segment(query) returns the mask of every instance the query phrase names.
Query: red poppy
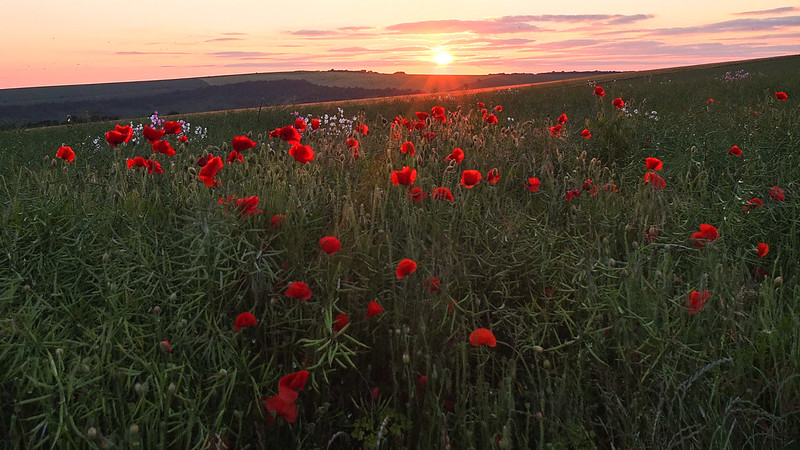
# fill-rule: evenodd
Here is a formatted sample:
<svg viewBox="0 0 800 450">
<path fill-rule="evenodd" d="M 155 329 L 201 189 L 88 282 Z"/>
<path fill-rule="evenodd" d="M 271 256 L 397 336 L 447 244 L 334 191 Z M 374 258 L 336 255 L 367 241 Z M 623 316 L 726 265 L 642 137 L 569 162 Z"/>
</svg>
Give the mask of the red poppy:
<svg viewBox="0 0 800 450">
<path fill-rule="evenodd" d="M 294 145 L 300 143 L 301 135 L 297 129 L 292 126 L 285 126 L 284 128 L 276 129 L 278 137 L 290 144 Z"/>
<path fill-rule="evenodd" d="M 431 277 L 424 281 L 424 285 L 425 289 L 429 292 L 434 292 L 438 291 L 440 287 L 440 283 L 438 279 L 439 278 Z"/>
<path fill-rule="evenodd" d="M 592 135 L 591 132 L 587 129 L 585 129 L 581 131 L 581 136 L 585 139 L 590 139 Z"/>
<path fill-rule="evenodd" d="M 549 130 L 550 135 L 555 137 L 559 137 L 562 130 L 562 125 L 558 124 L 550 127 Z"/>
<path fill-rule="evenodd" d="M 493 114 L 489 114 L 485 116 L 484 119 L 488 124 L 497 124 L 498 122 L 498 118 Z"/>
<path fill-rule="evenodd" d="M 215 179 L 216 175 L 223 166 L 222 158 L 217 156 L 218 157 L 213 157 L 207 160 L 206 165 L 200 170 L 199 174 L 199 178 L 203 181 L 206 186 L 211 187 L 221 185 L 221 182 Z"/>
<path fill-rule="evenodd" d="M 457 162 L 455 163 L 459 163 L 462 162 L 465 156 L 464 151 L 460 148 L 455 148 L 445 159 L 444 157 L 444 161 L 448 161 L 453 160 Z"/>
<path fill-rule="evenodd" d="M 782 91 L 777 91 L 779 92 L 775 92 L 775 98 L 782 101 L 786 101 L 788 99 L 788 95 L 784 92 Z"/>
<path fill-rule="evenodd" d="M 404 185 L 409 186 L 413 185 L 417 175 L 417 170 L 404 166 L 401 171 L 392 171 L 391 177 L 391 181 L 393 185 L 397 186 L 401 184 Z"/>
<path fill-rule="evenodd" d="M 625 104 L 623 99 L 619 97 L 617 98 L 616 98 L 612 101 L 612 105 L 614 105 L 617 109 L 621 109 L 623 108 Z"/>
<path fill-rule="evenodd" d="M 371 301 L 368 306 L 367 309 L 366 313 L 366 317 L 369 318 L 376 316 L 384 312 L 384 310 L 380 305 L 379 303 L 375 301 Z"/>
<path fill-rule="evenodd" d="M 111 147 L 116 147 L 116 146 L 125 142 L 125 135 L 115 130 L 113 131 L 106 132 L 105 136 L 106 140 Z"/>
<path fill-rule="evenodd" d="M 213 158 L 213 155 L 209 154 L 205 156 L 201 156 L 201 157 L 197 159 L 196 164 L 201 167 L 204 167 L 207 163 L 207 161 L 211 158 Z"/>
<path fill-rule="evenodd" d="M 227 159 L 226 162 L 231 163 L 235 161 L 243 162 L 244 161 L 243 156 L 241 153 L 235 150 L 232 150 L 229 154 Z"/>
<path fill-rule="evenodd" d="M 126 162 L 128 169 L 130 170 L 134 167 L 146 167 L 149 173 L 153 174 L 153 173 L 157 174 L 164 173 L 159 163 L 150 159 L 146 159 L 140 156 L 138 156 L 132 159 L 128 159 Z"/>
<path fill-rule="evenodd" d="M 688 306 L 689 308 L 688 314 L 693 315 L 702 309 L 704 304 L 709 297 L 709 291 L 707 290 L 700 292 L 692 290 L 689 296 Z"/>
<path fill-rule="evenodd" d="M 757 249 L 757 254 L 759 258 L 759 259 L 763 259 L 763 257 L 767 255 L 769 251 L 769 245 L 765 243 L 762 242 L 758 244 Z"/>
<path fill-rule="evenodd" d="M 251 197 L 241 198 L 235 201 L 235 205 L 241 212 L 242 219 L 246 216 L 251 216 L 262 213 L 263 211 L 257 209 L 259 201 L 259 196 L 249 196 Z"/>
<path fill-rule="evenodd" d="M 320 247 L 323 252 L 329 254 L 334 254 L 338 252 L 341 248 L 341 244 L 338 238 L 331 236 L 324 236 L 319 242 Z"/>
<path fill-rule="evenodd" d="M 770 189 L 769 193 L 770 197 L 776 202 L 781 202 L 785 201 L 785 194 L 783 190 L 779 187 L 778 186 L 774 186 Z"/>
<path fill-rule="evenodd" d="M 56 157 L 66 160 L 68 162 L 73 162 L 75 158 L 75 154 L 72 148 L 68 146 L 61 146 L 56 153 Z"/>
<path fill-rule="evenodd" d="M 313 160 L 314 160 L 314 152 L 310 146 L 296 143 L 289 150 L 289 155 L 295 158 L 299 163 L 305 164 Z"/>
<path fill-rule="evenodd" d="M 182 123 L 175 121 L 168 121 L 163 123 L 163 131 L 167 134 L 178 134 L 182 132 Z"/>
<path fill-rule="evenodd" d="M 574 189 L 566 191 L 565 196 L 566 200 L 569 201 L 578 196 L 579 196 L 581 191 L 577 189 Z"/>
<path fill-rule="evenodd" d="M 597 195 L 598 191 L 597 185 L 593 183 L 594 182 L 590 179 L 586 179 L 588 180 L 585 180 L 582 187 L 584 191 L 591 192 L 592 197 L 593 196 Z"/>
<path fill-rule="evenodd" d="M 444 116 L 445 114 L 445 110 L 443 107 L 439 106 L 433 106 L 431 110 L 431 114 L 434 116 Z"/>
<path fill-rule="evenodd" d="M 157 141 L 152 144 L 154 154 L 156 152 L 164 154 L 168 156 L 174 156 L 177 152 L 173 149 L 168 141 Z"/>
<path fill-rule="evenodd" d="M 417 263 L 410 259 L 402 259 L 398 264 L 395 273 L 397 278 L 401 279 L 413 273 L 417 268 Z"/>
<path fill-rule="evenodd" d="M 485 103 L 483 102 L 477 102 L 477 107 L 480 109 L 485 107 Z"/>
<path fill-rule="evenodd" d="M 367 135 L 369 130 L 369 127 L 365 124 L 359 124 L 355 126 L 355 131 L 360 133 L 363 135 Z"/>
<path fill-rule="evenodd" d="M 426 384 L 428 378 L 424 375 L 419 375 L 417 379 L 417 382 L 418 386 L 422 386 L 425 384 Z"/>
<path fill-rule="evenodd" d="M 425 112 L 416 112 L 415 114 L 419 121 L 423 121 L 429 117 L 429 114 Z"/>
<path fill-rule="evenodd" d="M 431 142 L 436 139 L 436 135 L 434 132 L 424 133 L 423 131 L 422 137 L 429 142 Z"/>
<path fill-rule="evenodd" d="M 408 198 L 413 201 L 418 202 L 422 201 L 426 196 L 428 192 L 422 190 L 420 187 L 415 187 L 410 189 L 407 193 Z"/>
<path fill-rule="evenodd" d="M 273 412 L 282 417 L 289 423 L 295 423 L 298 409 L 295 403 L 299 395 L 299 391 L 303 390 L 309 375 L 309 371 L 302 370 L 297 372 L 286 375 L 279 380 L 278 387 L 278 394 L 269 398 L 265 402 L 265 406 L 268 411 Z"/>
<path fill-rule="evenodd" d="M 503 111 L 503 107 L 500 105 L 498 105 L 494 107 L 494 110 L 498 112 L 502 112 Z"/>
<path fill-rule="evenodd" d="M 718 236 L 718 232 L 717 228 L 711 225 L 707 224 L 700 224 L 700 231 L 694 232 L 690 238 L 693 242 L 696 247 L 702 247 L 709 242 L 713 242 L 717 240 Z"/>
<path fill-rule="evenodd" d="M 494 348 L 498 344 L 493 332 L 485 328 L 476 328 L 469 336 L 469 341 L 471 345 L 476 347 L 482 345 Z"/>
<path fill-rule="evenodd" d="M 764 205 L 763 201 L 758 198 L 752 198 L 744 205 L 743 206 L 743 212 L 748 213 L 753 209 L 759 208 L 764 206 Z"/>
<path fill-rule="evenodd" d="M 310 122 L 310 125 L 312 130 L 316 130 L 319 129 L 320 125 L 320 120 L 316 118 L 312 118 Z"/>
<path fill-rule="evenodd" d="M 159 343 L 159 345 L 160 349 L 166 353 L 171 354 L 173 353 L 173 349 L 169 340 L 164 340 Z"/>
<path fill-rule="evenodd" d="M 302 370 L 297 372 L 288 374 L 281 378 L 278 385 L 279 392 L 289 390 L 294 392 L 295 400 L 297 396 L 297 392 L 304 390 L 309 374 L 308 370 Z M 292 394 L 287 392 L 284 396 L 286 398 L 291 398 Z"/>
<path fill-rule="evenodd" d="M 488 172 L 486 177 L 488 182 L 491 184 L 495 184 L 499 181 L 501 177 L 498 170 L 495 167 Z"/>
<path fill-rule="evenodd" d="M 283 214 L 276 214 L 271 217 L 270 223 L 270 227 L 274 229 L 280 229 L 284 225 L 286 218 L 287 217 Z"/>
<path fill-rule="evenodd" d="M 184 135 L 183 135 L 178 138 L 179 142 L 184 143 L 188 142 L 188 137 Z"/>
<path fill-rule="evenodd" d="M 713 98 L 709 98 L 706 102 L 708 104 L 713 104 L 715 102 Z"/>
<path fill-rule="evenodd" d="M 657 158 L 652 157 L 648 157 L 647 159 L 646 157 L 646 165 L 648 170 L 653 170 L 657 171 L 662 170 L 663 166 L 663 165 L 662 161 Z"/>
<path fill-rule="evenodd" d="M 599 86 L 596 86 L 594 90 L 594 95 L 596 95 L 600 97 L 604 97 L 605 96 L 605 92 L 603 88 Z"/>
<path fill-rule="evenodd" d="M 241 152 L 248 149 L 255 147 L 256 143 L 246 136 L 237 136 L 232 139 L 232 149 L 237 152 Z"/>
<path fill-rule="evenodd" d="M 538 178 L 532 177 L 528 179 L 526 185 L 525 183 L 525 188 L 532 192 L 537 192 L 541 186 L 541 182 Z"/>
<path fill-rule="evenodd" d="M 348 148 L 353 149 L 358 149 L 359 147 L 359 143 L 356 139 L 350 138 L 349 137 L 346 141 Z"/>
<path fill-rule="evenodd" d="M 307 124 L 305 120 L 301 118 L 297 118 L 292 126 L 300 132 L 302 132 L 306 130 Z"/>
<path fill-rule="evenodd" d="M 413 143 L 411 142 L 406 142 L 401 145 L 400 149 L 401 153 L 409 154 L 411 155 L 415 155 L 415 147 Z"/>
<path fill-rule="evenodd" d="M 295 401 L 288 401 L 279 394 L 269 398 L 265 402 L 266 409 L 270 412 L 275 412 L 277 416 L 283 417 L 288 423 L 295 423 L 299 411 Z M 273 419 L 271 415 L 270 417 L 270 424 Z"/>
<path fill-rule="evenodd" d="M 238 332 L 241 328 L 255 326 L 259 323 L 256 318 L 252 313 L 248 312 L 243 312 L 236 317 L 234 330 Z"/>
<path fill-rule="evenodd" d="M 728 155 L 739 156 L 743 155 L 742 154 L 742 150 L 736 145 L 733 145 L 728 151 Z"/>
<path fill-rule="evenodd" d="M 338 314 L 334 320 L 333 325 L 333 333 L 337 333 L 343 329 L 349 322 L 349 316 L 345 314 Z"/>
<path fill-rule="evenodd" d="M 610 183 L 606 183 L 603 187 L 604 190 L 607 191 L 614 192 L 618 192 L 618 188 L 616 184 Z"/>
<path fill-rule="evenodd" d="M 650 183 L 651 187 L 656 190 L 663 190 L 666 185 L 666 180 L 654 172 L 646 172 L 643 183 Z"/>
<path fill-rule="evenodd" d="M 150 126 L 145 126 L 142 131 L 143 135 L 148 141 L 152 143 L 157 141 L 161 139 L 165 134 L 165 130 L 158 130 Z"/>
<path fill-rule="evenodd" d="M 427 126 L 425 122 L 423 121 L 413 122 L 413 128 L 417 130 L 422 130 L 426 128 Z"/>
<path fill-rule="evenodd" d="M 461 182 L 460 184 L 466 188 L 471 188 L 477 185 L 481 181 L 482 177 L 481 173 L 476 170 L 464 170 L 462 173 Z"/>
<path fill-rule="evenodd" d="M 557 123 L 561 125 L 565 124 L 568 120 L 568 118 L 566 114 L 562 113 L 559 117 L 558 116 Z"/>
<path fill-rule="evenodd" d="M 285 293 L 286 296 L 290 298 L 295 298 L 299 300 L 306 301 L 310 299 L 312 295 L 312 292 L 306 283 L 300 281 L 296 281 L 291 283 Z"/>
<path fill-rule="evenodd" d="M 454 197 L 452 193 L 448 188 L 444 187 L 437 187 L 431 194 L 431 198 L 435 200 L 446 200 L 452 202 L 454 201 Z"/>
</svg>

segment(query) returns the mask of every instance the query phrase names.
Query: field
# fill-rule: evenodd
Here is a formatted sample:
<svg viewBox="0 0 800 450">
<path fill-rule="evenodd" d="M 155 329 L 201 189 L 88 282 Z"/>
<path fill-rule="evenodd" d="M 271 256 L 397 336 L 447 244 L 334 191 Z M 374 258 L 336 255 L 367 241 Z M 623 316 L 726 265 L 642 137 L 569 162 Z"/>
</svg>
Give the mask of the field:
<svg viewBox="0 0 800 450">
<path fill-rule="evenodd" d="M 800 56 L 627 74 L 487 91 L 281 107 L 0 132 L 0 448 L 796 448 L 800 443 L 800 132 Z M 154 150 L 139 125 L 164 126 L 161 119 L 184 122 Z"/>
</svg>

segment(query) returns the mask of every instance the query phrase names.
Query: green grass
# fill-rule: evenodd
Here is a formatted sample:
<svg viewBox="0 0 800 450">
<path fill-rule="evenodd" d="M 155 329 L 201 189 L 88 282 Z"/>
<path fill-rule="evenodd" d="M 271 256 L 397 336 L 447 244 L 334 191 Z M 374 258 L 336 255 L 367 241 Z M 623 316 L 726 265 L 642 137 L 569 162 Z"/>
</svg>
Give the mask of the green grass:
<svg viewBox="0 0 800 450">
<path fill-rule="evenodd" d="M 590 448 L 795 448 L 800 434 L 800 285 L 800 206 L 798 181 L 800 57 L 619 75 L 596 79 L 608 95 L 599 100 L 585 80 L 479 93 L 239 111 L 180 117 L 209 131 L 204 139 L 194 135 L 172 158 L 153 154 L 148 144 L 95 147 L 93 140 L 115 124 L 82 125 L 0 133 L 0 422 L 0 448 L 213 448 L 218 436 L 236 448 Z M 266 136 L 271 129 L 293 123 L 291 113 L 340 115 L 337 108 L 371 126 L 356 160 L 330 124 L 302 139 L 316 151 L 316 160 L 302 166 L 286 154 L 289 145 Z M 310 371 L 295 424 L 278 417 L 270 426 L 263 400 L 277 394 L 279 378 L 302 369 Z M 260 145 L 244 152 L 245 163 L 226 164 L 218 175 L 222 186 L 208 189 L 197 177 L 196 159 L 208 151 L 225 157 L 232 137 L 248 133 Z M 427 143 L 415 131 L 392 139 L 391 120 L 441 105 L 450 113 L 448 124 L 428 123 L 437 138 Z M 390 173 L 407 165 L 418 169 L 416 185 L 429 192 L 441 185 L 452 190 L 456 201 L 409 201 L 405 187 L 391 185 Z M 217 203 L 225 195 L 258 196 L 261 213 L 244 219 Z M 462 170 L 498 168 L 502 177 L 496 185 L 458 186 Z M 660 192 L 643 183 L 646 156 L 663 160 L 666 188 Z M 688 238 L 704 222 L 719 228 L 719 240 L 697 249 Z M 126 169 L 125 160 L 139 155 L 160 160 L 164 174 Z M 478 327 L 490 328 L 499 341 L 496 348 L 470 346 L 467 336 Z M 289 282 L 306 281 L 314 295 L 302 303 L 283 295 Z M 487 126 L 474 104 L 503 105 L 499 125 Z M 711 297 L 699 313 L 688 314 L 688 292 L 708 289 Z M 417 261 L 418 271 L 399 281 L 393 271 L 403 257 Z M 260 324 L 234 333 L 234 319 L 243 311 L 253 312 Z M 337 255 L 322 254 L 317 241 L 330 234 L 343 242 Z M 72 164 L 52 159 L 61 144 L 71 145 L 78 156 Z M 600 188 L 567 202 L 565 191 L 581 188 L 588 178 Z M 570 116 L 560 139 L 547 133 L 561 112 Z M 442 159 L 456 147 L 464 148 L 466 159 L 454 168 Z M 331 333 L 333 316 L 348 313 L 351 323 L 338 334 Z M 384 307 L 383 315 L 366 319 L 366 306 L 375 299 Z M 774 202 L 767 193 L 774 184 L 785 189 L 786 202 Z M 539 192 L 529 192 L 522 184 L 534 175 L 543 181 Z M 408 137 L 418 146 L 414 157 L 398 152 Z M 756 196 L 765 206 L 745 214 L 741 206 Z M 750 76 L 726 83 L 722 77 L 743 68 Z M 422 282 L 437 276 L 442 289 L 429 293 Z M 281 230 L 269 226 L 274 213 L 288 216 Z M 626 99 L 628 115 L 610 105 L 617 96 Z M 754 252 L 759 241 L 771 245 L 763 261 Z M 741 158 L 726 155 L 734 143 L 744 150 Z M 774 99 L 775 90 L 789 93 L 786 103 Z M 174 351 L 166 354 L 158 344 L 169 339 Z M 659 234 L 652 242 L 644 233 L 653 225 Z M 583 127 L 593 132 L 589 141 L 579 137 Z M 619 193 L 602 189 L 616 183 Z M 759 266 L 770 275 L 753 275 Z"/>
</svg>

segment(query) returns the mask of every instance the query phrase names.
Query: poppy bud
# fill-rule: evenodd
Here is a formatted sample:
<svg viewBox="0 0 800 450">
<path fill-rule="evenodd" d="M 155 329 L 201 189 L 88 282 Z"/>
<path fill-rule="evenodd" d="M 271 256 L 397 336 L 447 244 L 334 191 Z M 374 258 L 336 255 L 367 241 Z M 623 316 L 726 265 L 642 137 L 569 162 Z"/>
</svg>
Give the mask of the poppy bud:
<svg viewBox="0 0 800 450">
<path fill-rule="evenodd" d="M 172 302 L 174 302 L 177 298 L 177 294 L 173 292 L 169 297 L 168 300 Z"/>
<path fill-rule="evenodd" d="M 102 261 L 105 263 L 106 261 L 107 263 L 110 258 L 110 254 L 107 252 L 105 252 L 102 257 Z"/>
<path fill-rule="evenodd" d="M 137 424 L 132 424 L 129 428 L 129 432 L 133 435 L 138 434 L 139 430 L 139 428 Z"/>
<path fill-rule="evenodd" d="M 775 278 L 774 281 L 775 286 L 781 286 L 783 282 L 783 278 L 780 276 L 779 276 Z"/>
<path fill-rule="evenodd" d="M 548 370 L 552 368 L 552 365 L 550 361 L 546 359 L 543 363 L 543 368 L 546 370 Z"/>
<path fill-rule="evenodd" d="M 224 142 L 222 145 L 222 149 L 223 153 L 228 153 L 228 146 L 227 142 Z"/>
<path fill-rule="evenodd" d="M 30 289 L 30 285 L 26 284 L 23 286 L 23 290 L 24 292 L 28 292 Z"/>
<path fill-rule="evenodd" d="M 402 360 L 404 364 L 409 364 L 410 360 L 410 357 L 408 353 L 406 351 L 402 356 Z"/>
<path fill-rule="evenodd" d="M 224 369 L 220 369 L 219 374 L 219 376 L 224 378 L 227 377 L 228 374 L 226 370 Z"/>
<path fill-rule="evenodd" d="M 195 168 L 193 167 L 189 167 L 188 171 L 192 177 L 196 176 L 197 174 L 197 172 Z"/>
<path fill-rule="evenodd" d="M 655 274 L 656 278 L 662 278 L 663 276 L 662 272 L 660 270 L 656 270 Z"/>
<path fill-rule="evenodd" d="M 44 163 L 46 164 L 50 162 L 50 158 L 49 155 L 45 155 L 44 159 Z"/>
<path fill-rule="evenodd" d="M 533 349 L 535 352 L 540 354 L 543 353 L 544 350 L 543 347 L 536 345 L 538 346 L 534 346 Z"/>
<path fill-rule="evenodd" d="M 63 349 L 59 348 L 58 347 L 55 351 L 55 352 L 57 356 L 61 356 L 63 353 Z"/>
<path fill-rule="evenodd" d="M 153 312 L 157 314 L 159 313 L 161 309 L 160 308 L 159 306 L 155 306 L 153 309 Z"/>
<path fill-rule="evenodd" d="M 613 258 L 609 258 L 608 263 L 608 264 L 610 267 L 614 267 L 616 266 L 616 262 Z"/>
<path fill-rule="evenodd" d="M 51 165 L 55 168 L 58 163 L 57 158 L 56 160 L 55 158 L 51 160 Z"/>
<path fill-rule="evenodd" d="M 146 387 L 139 383 L 137 383 L 134 385 L 134 389 L 137 394 L 142 395 L 146 392 Z"/>
<path fill-rule="evenodd" d="M 86 434 L 88 439 L 92 440 L 96 438 L 97 436 L 97 431 L 95 427 L 89 427 L 87 430 Z"/>
<path fill-rule="evenodd" d="M 176 392 L 177 388 L 176 384 L 173 382 L 171 382 L 168 387 L 168 391 L 170 394 L 174 394 Z"/>
</svg>

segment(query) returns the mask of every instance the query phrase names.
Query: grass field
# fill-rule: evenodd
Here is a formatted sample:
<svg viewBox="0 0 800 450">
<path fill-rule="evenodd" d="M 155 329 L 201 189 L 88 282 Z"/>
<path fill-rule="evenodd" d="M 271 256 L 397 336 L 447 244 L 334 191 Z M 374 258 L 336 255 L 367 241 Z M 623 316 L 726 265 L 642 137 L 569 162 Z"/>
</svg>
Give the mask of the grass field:
<svg viewBox="0 0 800 450">
<path fill-rule="evenodd" d="M 800 211 L 799 56 L 694 68 L 626 74 L 497 91 L 239 111 L 167 118 L 186 121 L 181 134 L 164 137 L 177 154 L 155 153 L 137 126 L 152 119 L 133 119 L 133 140 L 112 148 L 104 136 L 116 122 L 0 132 L 0 448 L 796 448 L 800 443 Z M 271 131 L 294 124 L 298 116 L 310 120 L 299 143 L 313 148 L 314 160 L 301 164 L 301 151 Z M 238 136 L 249 136 L 255 146 L 230 155 Z M 158 162 L 163 173 L 133 165 L 137 156 Z M 75 150 L 72 163 L 55 156 L 62 144 Z M 209 175 L 210 153 L 223 159 L 219 173 Z M 462 162 L 447 160 L 456 147 L 464 150 Z M 435 195 L 438 187 L 450 189 L 452 202 Z M 416 270 L 404 276 L 405 258 L 415 262 Z M 415 154 L 400 152 L 404 142 L 414 143 Z M 339 239 L 342 249 L 332 252 L 330 235 Z M 319 130 L 310 130 L 311 118 L 321 119 Z"/>
</svg>

